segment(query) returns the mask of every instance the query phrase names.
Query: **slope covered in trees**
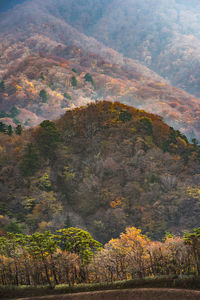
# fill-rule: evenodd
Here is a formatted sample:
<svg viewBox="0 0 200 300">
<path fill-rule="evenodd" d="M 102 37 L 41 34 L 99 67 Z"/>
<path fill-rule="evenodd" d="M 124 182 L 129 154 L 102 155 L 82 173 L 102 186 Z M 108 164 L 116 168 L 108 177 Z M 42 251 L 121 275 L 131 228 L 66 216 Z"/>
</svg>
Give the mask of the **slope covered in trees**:
<svg viewBox="0 0 200 300">
<path fill-rule="evenodd" d="M 28 1 L 6 13 L 2 14 L 0 20 L 0 116 L 6 124 L 14 126 L 21 123 L 25 126 L 31 126 L 39 124 L 43 119 L 52 119 L 58 117 L 67 109 L 86 104 L 96 99 L 104 99 L 118 101 L 161 115 L 168 124 L 186 134 L 188 138 L 199 137 L 199 100 L 191 95 L 170 86 L 157 74 L 137 62 L 123 56 L 114 50 L 105 46 L 93 38 L 85 35 L 74 28 L 76 19 L 74 15 L 79 15 L 79 1 L 57 1 L 55 7 L 55 1 Z M 90 6 L 94 1 L 87 1 L 84 5 L 85 11 L 81 11 L 80 23 Z M 99 15 L 100 3 L 95 1 L 95 10 L 91 10 L 91 18 L 95 17 L 92 13 L 96 11 L 96 15 Z M 19 114 L 13 117 L 10 113 L 14 106 L 18 108 Z M 92 76 L 89 82 L 86 73 Z M 68 17 L 66 12 L 71 13 L 72 18 Z M 110 11 L 115 11 L 115 5 Z M 81 22 L 80 27 L 85 27 Z M 70 4 L 73 9 L 70 11 Z"/>
<path fill-rule="evenodd" d="M 190 138 L 196 137 L 200 139 L 199 130 L 199 100 L 180 90 L 178 90 L 170 86 L 161 79 L 154 77 L 154 74 L 149 74 L 138 65 L 125 60 L 123 64 L 115 64 L 95 54 L 86 52 L 81 49 L 74 46 L 67 46 L 56 44 L 49 54 L 48 46 L 37 48 L 37 51 L 42 50 L 43 52 L 15 61 L 10 66 L 6 65 L 7 69 L 1 82 L 0 89 L 0 115 L 1 121 L 14 126 L 21 124 L 26 127 L 37 125 L 44 119 L 55 119 L 69 109 L 80 106 L 98 99 L 106 99 L 112 101 L 119 101 L 156 114 L 163 116 L 165 121 L 170 125 L 183 132 Z M 10 53 L 4 52 L 3 56 L 6 62 L 12 61 Z"/>
<path fill-rule="evenodd" d="M 199 225 L 199 217 L 200 149 L 195 139 L 190 145 L 185 136 L 164 123 L 160 117 L 119 103 L 113 103 L 104 101 L 91 104 L 86 107 L 79 108 L 66 112 L 64 116 L 55 122 L 45 120 L 37 127 L 24 132 L 20 135 L 14 134 L 10 136 L 0 133 L 0 173 L 1 227 L 3 231 L 20 232 L 28 232 L 54 230 L 67 226 L 79 226 L 90 231 L 95 238 L 101 242 L 105 242 L 116 237 L 128 226 L 135 226 L 140 228 L 152 238 L 162 238 L 166 230 L 174 232 L 181 232 Z"/>
<path fill-rule="evenodd" d="M 104 1 L 100 0 L 86 1 L 84 3 L 80 0 L 65 1 L 61 0 L 57 1 L 56 7 L 54 1 L 49 0 L 46 9 L 50 11 L 53 15 L 66 21 L 81 32 L 93 37 L 126 56 L 138 60 L 165 78 L 170 80 L 171 84 L 199 97 L 200 95 L 198 70 L 200 63 L 200 58 L 199 54 L 200 46 L 200 29 L 199 25 L 200 11 L 200 6 L 199 1 L 195 0 L 188 1 L 178 0 L 112 0 Z M 52 13 L 52 6 L 56 9 Z"/>
</svg>

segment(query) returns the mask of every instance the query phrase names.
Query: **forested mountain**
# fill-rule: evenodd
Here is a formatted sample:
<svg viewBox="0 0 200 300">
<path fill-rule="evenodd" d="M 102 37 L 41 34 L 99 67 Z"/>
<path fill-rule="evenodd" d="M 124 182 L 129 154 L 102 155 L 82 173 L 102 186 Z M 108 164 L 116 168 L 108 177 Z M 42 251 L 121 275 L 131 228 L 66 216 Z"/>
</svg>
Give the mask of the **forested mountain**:
<svg viewBox="0 0 200 300">
<path fill-rule="evenodd" d="M 100 0 L 86 1 L 77 0 L 65 1 L 63 0 L 57 1 L 56 8 L 53 13 L 54 0 L 52 0 L 45 6 L 57 17 L 61 17 L 80 31 L 88 35 L 93 37 L 130 58 L 137 59 L 171 82 L 172 85 L 179 87 L 198 96 L 200 95 L 199 80 L 198 71 L 200 63 L 200 58 L 199 54 L 200 46 L 200 3 L 196 0 L 189 1 L 179 0 L 112 0 L 104 1 Z"/>
<path fill-rule="evenodd" d="M 163 78 L 137 62 L 123 56 L 112 49 L 105 46 L 93 38 L 87 36 L 75 29 L 75 14 L 79 15 L 79 1 L 63 1 L 41 1 L 26 1 L 26 2 L 1 15 L 0 22 L 0 62 L 0 116 L 3 122 L 15 126 L 21 123 L 24 127 L 39 124 L 42 120 L 55 118 L 71 108 L 99 99 L 115 100 L 161 115 L 168 124 L 182 131 L 190 138 L 199 137 L 199 99 L 168 85 Z M 91 9 L 98 16 L 104 2 L 100 4 L 95 2 L 95 10 L 90 6 L 94 1 L 85 1 L 84 10 Z M 71 13 L 71 17 L 63 15 L 65 11 Z M 81 10 L 80 23 L 85 11 Z M 81 23 L 82 30 L 86 27 Z M 89 81 L 84 77 L 90 76 Z M 104 9 L 109 5 L 109 0 Z M 91 18 L 90 23 L 95 20 Z M 105 33 L 104 28 L 101 33 Z M 72 24 L 67 23 L 66 20 Z"/>
<path fill-rule="evenodd" d="M 62 38 L 69 42 L 71 37 L 66 35 L 66 24 L 70 25 L 80 33 L 74 38 L 72 42 L 81 44 L 80 32 L 92 37 L 126 56 L 138 60 L 165 78 L 169 80 L 171 84 L 197 96 L 200 96 L 198 71 L 200 59 L 199 55 L 200 41 L 200 27 L 199 23 L 200 13 L 200 6 L 199 1 L 195 0 L 188 1 L 180 0 L 109 0 L 105 1 L 99 0 L 69 0 L 47 1 L 38 0 L 34 1 L 28 1 L 23 4 L 22 8 L 17 7 L 14 13 L 9 12 L 8 17 L 9 21 L 6 25 L 6 32 L 10 28 L 11 32 L 15 31 L 13 24 L 17 25 L 17 33 L 28 31 L 30 32 L 30 24 L 35 32 L 53 36 L 58 41 Z M 2 32 L 4 31 L 5 15 L 0 23 Z M 24 22 L 31 22 L 28 26 L 23 26 Z M 90 50 L 93 50 L 94 46 L 90 44 Z M 35 23 L 37 19 L 38 27 Z M 64 25 L 65 30 L 61 29 Z M 42 25 L 40 26 L 42 18 Z"/>
<path fill-rule="evenodd" d="M 199 218 L 200 149 L 195 140 L 190 145 L 185 136 L 166 125 L 160 117 L 118 103 L 104 102 L 91 103 L 88 107 L 77 108 L 68 112 L 55 122 L 43 121 L 38 127 L 14 135 L 0 134 L 0 176 L 1 228 L 5 230 L 29 232 L 60 229 L 64 226 L 79 226 L 90 231 L 101 243 L 107 241 L 112 237 L 116 237 L 128 226 L 134 226 L 141 227 L 143 231 L 153 238 L 162 238 L 166 230 L 177 233 L 198 226 Z"/>
<path fill-rule="evenodd" d="M 0 2 L 0 286 L 18 285 L 48 285 L 53 289 L 55 285 L 68 283 L 70 289 L 72 284 L 116 281 L 149 276 L 171 275 L 176 276 L 200 276 L 199 250 L 200 178 L 200 83 L 199 78 L 200 54 L 200 3 L 196 0 L 74 0 L 12 0 Z"/>
</svg>

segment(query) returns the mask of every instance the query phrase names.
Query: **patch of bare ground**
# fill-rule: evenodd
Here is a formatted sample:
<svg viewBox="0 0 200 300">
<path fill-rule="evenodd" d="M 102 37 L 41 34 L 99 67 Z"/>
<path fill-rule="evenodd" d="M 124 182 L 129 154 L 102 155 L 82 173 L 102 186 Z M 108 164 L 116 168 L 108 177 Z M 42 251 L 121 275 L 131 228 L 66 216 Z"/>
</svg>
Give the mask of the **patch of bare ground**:
<svg viewBox="0 0 200 300">
<path fill-rule="evenodd" d="M 100 291 L 83 293 L 63 295 L 45 296 L 41 297 L 27 298 L 21 298 L 17 300 L 29 300 L 33 299 L 37 300 L 46 300 L 50 299 L 59 300 L 126 300 L 182 300 L 200 300 L 200 291 L 187 290 L 173 289 L 167 289 L 157 288 L 147 289 L 143 288 L 141 289 L 128 290 L 124 290 L 118 291 L 119 290 L 109 291 Z"/>
</svg>

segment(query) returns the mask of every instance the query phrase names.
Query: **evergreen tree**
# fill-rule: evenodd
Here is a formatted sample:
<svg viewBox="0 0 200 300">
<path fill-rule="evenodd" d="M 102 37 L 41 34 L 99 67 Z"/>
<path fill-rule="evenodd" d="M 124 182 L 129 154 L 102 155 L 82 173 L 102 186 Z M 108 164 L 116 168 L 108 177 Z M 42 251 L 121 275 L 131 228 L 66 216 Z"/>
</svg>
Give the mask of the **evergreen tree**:
<svg viewBox="0 0 200 300">
<path fill-rule="evenodd" d="M 5 133 L 6 133 L 7 127 L 3 122 L 0 122 L 0 132 Z"/>
<path fill-rule="evenodd" d="M 75 76 L 72 76 L 71 81 L 72 86 L 75 87 L 77 86 L 77 80 Z"/>
<path fill-rule="evenodd" d="M 58 144 L 61 140 L 61 136 L 58 130 L 55 125 L 55 123 L 48 120 L 44 120 L 40 125 L 40 127 L 35 134 L 35 136 L 36 142 L 41 153 L 44 157 L 53 157 Z"/>
<path fill-rule="evenodd" d="M 9 136 L 12 136 L 13 132 L 12 126 L 10 125 L 8 125 L 8 127 L 7 131 Z"/>
<path fill-rule="evenodd" d="M 70 100 L 72 99 L 70 95 L 69 94 L 65 92 L 64 95 L 64 97 Z"/>
<path fill-rule="evenodd" d="M 2 81 L 0 83 L 0 92 L 5 92 L 5 83 L 6 82 Z"/>
<path fill-rule="evenodd" d="M 18 124 L 15 130 L 15 132 L 17 135 L 21 135 L 22 133 L 22 127 L 19 123 L 19 126 Z"/>
<path fill-rule="evenodd" d="M 94 81 L 92 75 L 90 73 L 86 73 L 84 77 L 85 81 L 90 82 L 91 82 L 92 85 L 94 85 Z"/>
<path fill-rule="evenodd" d="M 20 168 L 22 172 L 25 176 L 30 176 L 34 175 L 34 174 L 39 167 L 39 158 L 37 150 L 34 144 L 32 143 L 28 143 L 26 146 L 24 153 L 22 157 L 22 162 L 21 160 Z"/>
<path fill-rule="evenodd" d="M 71 228 L 62 229 L 57 231 L 58 233 L 59 242 L 64 250 L 66 250 L 72 253 L 75 253 L 79 255 L 81 259 L 83 265 L 87 264 L 90 262 L 94 252 L 100 250 L 102 246 L 99 242 L 93 239 L 89 232 L 83 230 L 79 228 L 69 227 Z"/>
<path fill-rule="evenodd" d="M 40 98 L 41 98 L 43 103 L 47 103 L 48 99 L 48 95 L 46 91 L 47 90 L 42 89 L 39 94 Z"/>
</svg>

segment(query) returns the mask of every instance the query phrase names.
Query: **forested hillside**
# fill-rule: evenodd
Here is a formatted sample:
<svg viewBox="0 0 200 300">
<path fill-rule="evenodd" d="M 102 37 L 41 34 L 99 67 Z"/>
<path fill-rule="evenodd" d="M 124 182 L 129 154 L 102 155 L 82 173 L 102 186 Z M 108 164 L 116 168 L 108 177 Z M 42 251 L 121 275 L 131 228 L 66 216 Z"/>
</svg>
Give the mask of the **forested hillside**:
<svg viewBox="0 0 200 300">
<path fill-rule="evenodd" d="M 200 138 L 199 131 L 199 99 L 171 86 L 160 76 L 138 62 L 126 57 L 92 38 L 85 35 L 73 27 L 72 20 L 77 21 L 74 17 L 75 13 L 79 16 L 79 0 L 75 5 L 73 1 L 57 1 L 55 7 L 55 1 L 41 1 L 37 0 L 26 2 L 1 15 L 0 22 L 0 115 L 1 122 L 15 126 L 20 124 L 25 127 L 38 125 L 43 119 L 55 119 L 67 110 L 90 102 L 98 99 L 103 100 L 119 101 L 147 111 L 161 115 L 167 123 L 185 134 L 191 139 L 195 137 Z M 84 11 L 81 11 L 80 23 L 90 6 L 94 1 L 84 3 Z M 95 1 L 95 10 L 91 10 L 91 18 L 93 17 L 92 13 L 96 11 L 96 16 L 103 7 Z M 71 13 L 71 18 L 66 16 L 66 12 Z M 107 30 L 103 29 L 102 33 L 106 34 Z M 116 10 L 114 5 L 111 10 Z M 83 23 L 80 27 L 84 28 Z M 73 9 L 69 10 L 71 5 Z"/>
<path fill-rule="evenodd" d="M 154 238 L 162 238 L 166 230 L 177 233 L 198 226 L 199 218 L 199 185 L 200 179 L 199 172 L 200 150 L 195 139 L 190 145 L 185 136 L 166 125 L 160 117 L 117 103 L 112 103 L 104 101 L 92 104 L 66 112 L 64 116 L 55 122 L 43 121 L 38 127 L 23 132 L 20 136 L 20 132 L 11 134 L 1 133 L 0 138 L 0 164 L 1 168 L 0 177 L 1 223 L 2 230 L 33 232 L 38 230 L 43 231 L 48 229 L 55 230 L 65 226 L 79 226 L 89 230 L 95 238 L 102 242 L 118 236 L 121 231 L 127 226 L 134 226 L 142 228 L 143 232 Z"/>
<path fill-rule="evenodd" d="M 54 1 L 49 0 L 46 8 L 56 16 L 62 18 L 81 32 L 93 37 L 128 57 L 138 60 L 171 82 L 171 84 L 199 97 L 200 93 L 198 71 L 200 63 L 199 51 L 200 47 L 200 27 L 199 23 L 200 7 L 199 1 L 195 0 L 187 1 L 181 0 L 112 0 L 104 1 L 100 0 L 86 1 L 66 1 L 60 0 L 57 4 L 53 12 Z"/>
</svg>

